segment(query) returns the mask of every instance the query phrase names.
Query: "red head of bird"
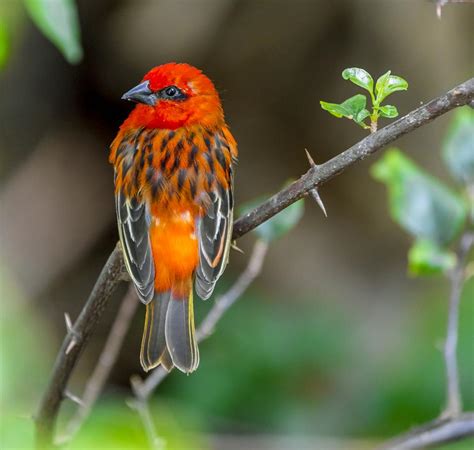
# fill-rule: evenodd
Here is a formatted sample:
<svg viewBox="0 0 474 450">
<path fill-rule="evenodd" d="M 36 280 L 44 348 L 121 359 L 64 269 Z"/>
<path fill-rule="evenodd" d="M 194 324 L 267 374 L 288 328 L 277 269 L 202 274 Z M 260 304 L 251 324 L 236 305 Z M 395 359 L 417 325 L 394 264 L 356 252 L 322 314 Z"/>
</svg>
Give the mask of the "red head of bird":
<svg viewBox="0 0 474 450">
<path fill-rule="evenodd" d="M 151 128 L 172 129 L 198 124 L 211 129 L 223 125 L 224 121 L 223 112 L 218 94 L 211 80 L 198 69 L 188 64 L 169 63 L 151 69 L 144 77 L 141 83 L 123 95 L 122 99 L 133 101 L 138 103 L 134 110 L 131 114 L 127 126 L 137 124 Z"/>
</svg>

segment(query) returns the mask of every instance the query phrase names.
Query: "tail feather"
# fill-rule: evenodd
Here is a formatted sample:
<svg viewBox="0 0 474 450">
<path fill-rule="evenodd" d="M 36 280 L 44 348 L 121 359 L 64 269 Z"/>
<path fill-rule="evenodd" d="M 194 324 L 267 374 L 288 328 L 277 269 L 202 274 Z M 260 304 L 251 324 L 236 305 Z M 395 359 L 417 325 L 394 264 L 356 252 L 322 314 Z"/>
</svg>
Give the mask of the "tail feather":
<svg viewBox="0 0 474 450">
<path fill-rule="evenodd" d="M 171 290 L 166 292 L 156 293 L 152 301 L 146 307 L 145 324 L 141 349 L 141 364 L 144 370 L 147 371 L 161 364 L 168 372 L 175 366 L 183 372 L 188 373 L 193 372 L 199 365 L 199 354 L 195 334 L 192 287 L 190 283 L 189 295 L 178 295 Z"/>
<path fill-rule="evenodd" d="M 147 371 L 159 365 L 162 357 L 167 350 L 165 334 L 165 324 L 168 306 L 170 299 L 170 291 L 155 294 L 151 302 L 146 305 L 145 325 L 142 340 L 140 360 L 144 370 Z"/>
<path fill-rule="evenodd" d="M 170 372 L 173 369 L 174 365 L 170 354 L 167 348 L 166 350 L 163 354 L 160 360 L 160 363 L 166 371 Z"/>
</svg>

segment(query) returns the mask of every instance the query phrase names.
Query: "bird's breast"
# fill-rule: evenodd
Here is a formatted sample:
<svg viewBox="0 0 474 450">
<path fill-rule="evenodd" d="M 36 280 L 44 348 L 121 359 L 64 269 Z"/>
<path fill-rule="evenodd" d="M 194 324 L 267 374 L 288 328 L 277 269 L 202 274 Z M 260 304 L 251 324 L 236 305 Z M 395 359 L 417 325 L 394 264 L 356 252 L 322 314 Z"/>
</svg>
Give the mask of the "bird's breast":
<svg viewBox="0 0 474 450">
<path fill-rule="evenodd" d="M 159 215 L 153 215 L 150 226 L 150 239 L 155 265 L 155 289 L 158 291 L 166 291 L 172 286 L 185 286 L 185 282 L 191 278 L 198 264 L 199 259 L 198 244 L 196 233 L 196 218 L 191 210 L 184 209 L 179 211 L 167 210 L 169 211 L 162 210 Z"/>
</svg>

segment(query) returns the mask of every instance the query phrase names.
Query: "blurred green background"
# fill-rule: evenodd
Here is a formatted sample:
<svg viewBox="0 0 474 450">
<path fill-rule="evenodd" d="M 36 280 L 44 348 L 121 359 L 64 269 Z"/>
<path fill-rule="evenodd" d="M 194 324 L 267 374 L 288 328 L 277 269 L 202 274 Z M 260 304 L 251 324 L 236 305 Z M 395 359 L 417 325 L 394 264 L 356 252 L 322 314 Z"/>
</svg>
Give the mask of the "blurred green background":
<svg viewBox="0 0 474 450">
<path fill-rule="evenodd" d="M 237 205 L 277 190 L 289 177 L 297 177 L 309 168 L 303 149 L 308 148 L 317 163 L 327 160 L 365 136 L 357 126 L 336 120 L 320 109 L 319 100 L 342 101 L 355 91 L 339 77 L 343 68 L 354 66 L 364 67 L 376 77 L 389 69 L 409 80 L 409 93 L 397 93 L 394 102 L 403 114 L 472 76 L 473 5 L 447 5 L 439 21 L 433 2 L 426 1 L 182 0 L 125 0 L 77 1 L 84 59 L 71 66 L 31 22 L 21 1 L 0 1 L 0 36 L 6 32 L 5 61 L 0 76 L 0 303 L 0 448 L 32 448 L 33 416 L 65 331 L 64 312 L 75 319 L 117 238 L 114 213 L 112 170 L 107 162 L 108 146 L 131 107 L 119 98 L 151 67 L 171 60 L 189 62 L 203 69 L 214 81 L 221 94 L 228 121 L 239 144 L 240 159 L 236 172 Z M 324 450 L 370 448 L 384 439 L 437 416 L 443 407 L 445 383 L 441 347 L 445 332 L 449 285 L 441 278 L 412 279 L 407 274 L 406 254 L 412 240 L 390 220 L 385 189 L 368 175 L 373 158 L 351 168 L 321 189 L 329 216 L 326 220 L 313 202 L 307 200 L 303 220 L 291 233 L 272 244 L 260 278 L 219 323 L 214 335 L 201 346 L 201 366 L 191 377 L 174 372 L 158 389 L 152 400 L 153 416 L 159 433 L 172 449 L 315 448 Z M 141 372 L 138 355 L 144 311 L 140 307 L 105 391 L 83 429 L 68 448 L 75 449 L 104 448 L 117 449 L 148 448 L 139 416 L 125 404 L 131 397 L 129 377 Z M 419 165 L 453 186 L 439 152 L 452 112 L 396 142 Z M 466 283 L 461 309 L 459 356 L 464 408 L 474 409 L 474 280 Z M 126 287 L 120 287 L 73 375 L 71 391 L 79 395 L 98 357 Z M 232 252 L 231 262 L 216 292 L 223 293 L 245 266 L 254 236 L 247 236 L 238 242 L 246 253 Z M 66 399 L 60 413 L 59 434 L 76 407 Z M 197 322 L 210 309 L 211 303 L 197 302 Z M 474 445 L 472 440 L 444 447 L 468 450 Z"/>
</svg>

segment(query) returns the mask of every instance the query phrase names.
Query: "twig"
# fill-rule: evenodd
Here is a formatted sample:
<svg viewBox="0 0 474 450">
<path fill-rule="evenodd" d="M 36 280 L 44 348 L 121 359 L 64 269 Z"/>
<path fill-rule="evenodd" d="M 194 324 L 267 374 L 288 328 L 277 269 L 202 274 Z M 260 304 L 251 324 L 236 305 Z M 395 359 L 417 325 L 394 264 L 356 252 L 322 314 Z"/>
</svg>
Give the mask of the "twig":
<svg viewBox="0 0 474 450">
<path fill-rule="evenodd" d="M 221 296 L 217 297 L 211 309 L 200 325 L 196 333 L 198 342 L 203 341 L 213 333 L 216 325 L 225 313 L 242 295 L 246 291 L 250 285 L 261 272 L 264 260 L 268 250 L 268 242 L 261 240 L 257 240 L 254 245 L 247 267 L 242 273 L 231 288 Z"/>
<path fill-rule="evenodd" d="M 101 392 L 118 357 L 124 340 L 139 303 L 134 286 L 130 284 L 129 288 L 123 299 L 115 320 L 95 368 L 85 387 L 80 405 L 66 427 L 65 435 L 58 440 L 58 444 L 63 444 L 70 441 L 78 431 L 88 416 Z"/>
<path fill-rule="evenodd" d="M 198 342 L 201 342 L 212 334 L 216 325 L 225 313 L 242 295 L 261 272 L 264 260 L 268 250 L 268 243 L 262 240 L 257 240 L 254 245 L 249 261 L 246 268 L 233 285 L 226 293 L 216 299 L 211 309 L 200 325 L 196 333 Z M 169 373 L 161 365 L 144 380 L 137 376 L 132 377 L 131 384 L 136 398 L 133 404 L 139 413 L 146 429 L 149 430 L 148 420 L 150 419 L 148 401 L 151 395 L 158 385 L 166 378 Z M 157 437 L 156 431 L 151 434 L 147 432 L 151 443 L 155 442 Z"/>
<path fill-rule="evenodd" d="M 451 283 L 451 290 L 449 302 L 449 309 L 447 333 L 444 349 L 444 356 L 445 360 L 447 384 L 446 401 L 446 407 L 441 417 L 455 417 L 459 415 L 462 409 L 462 405 L 459 384 L 457 357 L 458 326 L 459 318 L 459 307 L 463 284 L 465 278 L 466 260 L 470 250 L 474 243 L 474 234 L 467 232 L 462 236 L 457 256 L 457 262 L 455 267 L 450 275 Z"/>
<path fill-rule="evenodd" d="M 446 390 L 446 406 L 440 418 L 416 428 L 411 431 L 391 440 L 381 448 L 385 450 L 399 450 L 425 448 L 457 440 L 474 435 L 474 412 L 461 413 L 462 405 L 460 392 L 458 371 L 457 352 L 459 309 L 462 289 L 466 274 L 466 263 L 470 250 L 474 244 L 474 233 L 467 231 L 462 235 L 457 253 L 457 262 L 450 275 L 451 283 L 447 332 L 444 350 L 447 383 Z"/>
<path fill-rule="evenodd" d="M 425 449 L 445 443 L 451 442 L 474 435 L 474 412 L 466 412 L 454 418 L 440 418 L 416 428 L 396 438 L 389 441 L 380 448 L 380 450 L 406 450 Z"/>
<path fill-rule="evenodd" d="M 445 94 L 420 107 L 393 123 L 368 136 L 357 144 L 322 165 L 311 169 L 298 180 L 273 196 L 257 208 L 240 218 L 234 223 L 233 236 L 234 240 L 242 236 L 304 196 L 310 190 L 320 186 L 342 172 L 353 164 L 378 151 L 391 142 L 440 116 L 456 107 L 471 103 L 474 99 L 474 78 L 459 85 Z M 65 388 L 82 349 L 93 330 L 116 286 L 123 277 L 123 262 L 121 250 L 117 246 L 110 256 L 75 326 L 80 335 L 74 348 L 66 355 L 65 351 L 72 337 L 67 335 L 59 353 L 47 389 L 42 398 L 36 420 L 37 447 L 46 448 L 51 446 L 55 423 Z"/>
<path fill-rule="evenodd" d="M 155 450 L 164 450 L 165 446 L 165 442 L 159 437 L 155 427 L 149 406 L 147 401 L 138 397 L 136 399 L 130 400 L 127 402 L 130 407 L 138 412 L 144 426 L 148 440 L 152 449 Z M 132 388 L 135 392 L 134 386 L 134 378 L 132 378 Z"/>
</svg>

